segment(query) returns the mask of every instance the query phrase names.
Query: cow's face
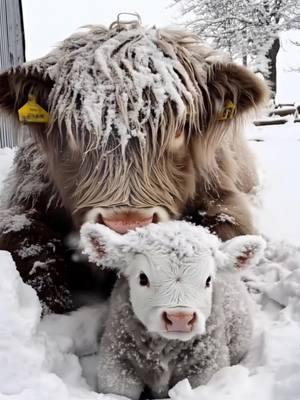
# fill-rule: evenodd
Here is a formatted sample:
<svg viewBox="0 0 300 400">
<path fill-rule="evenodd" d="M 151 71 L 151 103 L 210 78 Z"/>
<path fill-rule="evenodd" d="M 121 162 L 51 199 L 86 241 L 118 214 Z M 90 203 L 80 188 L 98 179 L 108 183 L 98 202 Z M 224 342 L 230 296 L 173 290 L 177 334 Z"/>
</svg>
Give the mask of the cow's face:
<svg viewBox="0 0 300 400">
<path fill-rule="evenodd" d="M 82 153 L 81 148 L 74 157 L 74 150 L 67 145 L 62 153 L 52 152 L 55 156 L 50 165 L 52 175 L 57 184 L 65 204 L 72 211 L 75 222 L 78 227 L 85 221 L 102 223 L 120 233 L 124 233 L 133 228 L 146 225 L 153 222 L 165 221 L 179 216 L 188 200 L 194 196 L 195 190 L 196 174 L 188 144 L 184 137 L 185 133 L 180 131 L 180 135 L 175 133 L 173 143 L 163 144 L 164 148 L 148 146 L 146 142 L 142 147 L 137 138 L 130 138 L 122 155 L 123 148 L 118 144 L 100 146 Z M 145 141 L 151 141 L 153 133 L 150 129 L 146 132 Z M 177 147 L 177 141 L 183 141 Z"/>
<path fill-rule="evenodd" d="M 34 124 L 30 125 L 31 132 L 47 154 L 50 173 L 61 195 L 63 203 L 71 212 L 78 227 L 85 221 L 100 222 L 121 233 L 132 228 L 177 217 L 190 199 L 194 197 L 198 182 L 209 185 L 213 176 L 218 179 L 218 149 L 223 138 L 235 130 L 246 112 L 263 103 L 266 97 L 266 87 L 252 73 L 221 58 L 219 54 L 202 46 L 198 38 L 184 32 L 129 27 L 121 29 L 115 27 L 108 30 L 97 27 L 70 37 L 45 58 L 0 75 L 0 106 L 14 112 L 25 103 L 29 94 L 35 95 L 39 104 L 49 111 L 50 122 L 47 126 Z M 233 120 L 219 121 L 225 103 L 229 100 L 236 104 L 237 112 Z"/>
<path fill-rule="evenodd" d="M 214 288 L 218 274 L 234 273 L 248 265 L 257 263 L 264 250 L 265 246 L 264 240 L 257 236 L 242 236 L 222 243 L 213 235 L 203 228 L 194 226 L 185 222 L 172 221 L 164 224 L 151 225 L 128 233 L 122 236 L 99 224 L 85 224 L 82 228 L 82 244 L 92 262 L 116 269 L 126 277 L 128 281 L 130 300 L 134 314 L 150 332 L 158 334 L 168 339 L 188 340 L 195 336 L 205 333 L 207 320 L 212 310 Z M 228 280 L 232 279 L 231 275 Z"/>
</svg>

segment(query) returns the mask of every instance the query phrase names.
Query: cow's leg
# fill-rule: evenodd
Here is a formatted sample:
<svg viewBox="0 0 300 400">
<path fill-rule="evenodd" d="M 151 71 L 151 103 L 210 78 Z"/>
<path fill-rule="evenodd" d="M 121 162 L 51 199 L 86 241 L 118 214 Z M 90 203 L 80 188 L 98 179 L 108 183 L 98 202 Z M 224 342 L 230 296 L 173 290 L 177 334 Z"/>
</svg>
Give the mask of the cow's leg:
<svg viewBox="0 0 300 400">
<path fill-rule="evenodd" d="M 197 208 L 188 219 L 199 225 L 207 226 L 211 232 L 216 234 L 223 240 L 228 240 L 236 236 L 248 234 L 254 234 L 255 230 L 252 221 L 252 217 L 247 199 L 245 194 L 238 192 L 231 192 L 229 193 L 223 194 L 218 198 L 207 198 L 205 202 L 202 201 Z"/>
<path fill-rule="evenodd" d="M 41 302 L 44 315 L 49 312 L 62 313 L 71 310 L 73 306 L 71 295 L 68 284 L 68 266 L 65 260 L 65 251 L 62 242 L 62 237 L 48 226 L 41 222 L 36 213 L 32 211 L 22 212 L 14 207 L 10 209 L 1 211 L 0 240 L 0 249 L 9 251 L 12 255 L 22 279 L 33 287 L 36 291 Z"/>
<path fill-rule="evenodd" d="M 241 193 L 229 193 L 208 205 L 207 214 L 208 219 L 211 218 L 211 222 L 210 229 L 218 235 L 223 240 L 228 240 L 235 236 L 249 234 L 254 234 L 255 230 L 253 225 L 251 211 L 245 194 Z"/>
</svg>

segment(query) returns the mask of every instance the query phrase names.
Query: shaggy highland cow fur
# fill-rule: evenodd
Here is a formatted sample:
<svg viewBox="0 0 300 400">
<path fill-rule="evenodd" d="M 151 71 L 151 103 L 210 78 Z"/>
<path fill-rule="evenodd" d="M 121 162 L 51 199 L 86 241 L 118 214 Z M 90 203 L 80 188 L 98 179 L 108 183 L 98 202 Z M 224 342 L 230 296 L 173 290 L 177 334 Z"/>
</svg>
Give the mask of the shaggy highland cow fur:
<svg viewBox="0 0 300 400">
<path fill-rule="evenodd" d="M 124 220 L 128 218 L 135 226 L 146 219 L 138 214 L 151 209 L 151 222 L 173 218 L 187 219 L 207 226 L 223 239 L 254 232 L 246 196 L 256 183 L 256 174 L 253 160 L 242 132 L 242 126 L 249 113 L 267 102 L 268 92 L 264 83 L 248 70 L 232 63 L 222 54 L 205 47 L 198 37 L 188 32 L 153 28 L 147 29 L 137 24 L 117 23 L 108 28 L 93 26 L 66 39 L 55 50 L 45 57 L 2 73 L 0 77 L 0 108 L 16 118 L 18 108 L 26 103 L 29 94 L 35 95 L 38 103 L 50 113 L 50 124 L 31 124 L 21 128 L 22 143 L 16 154 L 14 166 L 9 178 L 2 203 L 0 248 L 11 251 L 22 277 L 36 289 L 47 311 L 64 312 L 72 307 L 70 288 L 86 281 L 89 273 L 88 264 L 75 262 L 65 240 L 69 233 L 78 230 L 89 215 L 97 215 L 96 220 L 104 223 L 107 210 Z M 219 117 L 228 99 L 236 104 L 236 114 L 233 119 L 220 121 Z"/>
</svg>

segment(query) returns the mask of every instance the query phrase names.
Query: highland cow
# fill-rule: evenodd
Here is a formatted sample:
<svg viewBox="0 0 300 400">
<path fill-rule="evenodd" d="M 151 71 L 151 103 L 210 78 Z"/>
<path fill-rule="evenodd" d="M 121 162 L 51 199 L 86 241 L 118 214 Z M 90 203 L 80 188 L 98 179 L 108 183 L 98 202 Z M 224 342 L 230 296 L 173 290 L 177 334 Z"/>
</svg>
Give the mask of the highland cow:
<svg viewBox="0 0 300 400">
<path fill-rule="evenodd" d="M 35 288 L 46 310 L 63 312 L 73 307 L 70 289 L 80 285 L 90 285 L 88 267 L 83 263 L 75 263 L 65 239 L 70 232 L 77 232 L 85 221 L 99 222 L 122 234 L 136 227 L 171 219 L 187 219 L 208 227 L 223 239 L 254 232 L 246 196 L 256 183 L 255 166 L 242 132 L 242 126 L 249 113 L 264 104 L 268 96 L 265 84 L 246 68 L 234 64 L 222 54 L 203 45 L 198 37 L 188 32 L 154 28 L 147 29 L 136 23 L 118 23 L 107 29 L 99 26 L 90 27 L 69 37 L 47 56 L 4 72 L 0 76 L 0 108 L 15 118 L 30 96 L 34 96 L 38 105 L 49 113 L 49 123 L 29 123 L 21 129 L 22 142 L 17 152 L 2 202 L 1 235 L 1 248 L 11 251 L 23 279 Z M 234 107 L 228 117 L 222 117 L 229 101 Z"/>
<path fill-rule="evenodd" d="M 223 243 L 204 228 L 195 226 L 183 221 L 171 221 L 166 223 L 152 224 L 121 235 L 100 224 L 86 224 L 81 228 L 83 245 L 92 262 L 116 269 L 121 275 L 111 295 L 109 313 L 103 336 L 100 345 L 98 371 L 97 372 L 99 393 L 112 393 L 138 400 L 146 385 L 150 389 L 154 398 L 166 398 L 170 388 L 181 380 L 188 378 L 193 388 L 207 383 L 215 372 L 223 367 L 239 363 L 246 353 L 250 346 L 253 329 L 250 297 L 238 271 L 258 262 L 265 247 L 264 240 L 257 236 L 249 235 L 234 238 Z"/>
</svg>

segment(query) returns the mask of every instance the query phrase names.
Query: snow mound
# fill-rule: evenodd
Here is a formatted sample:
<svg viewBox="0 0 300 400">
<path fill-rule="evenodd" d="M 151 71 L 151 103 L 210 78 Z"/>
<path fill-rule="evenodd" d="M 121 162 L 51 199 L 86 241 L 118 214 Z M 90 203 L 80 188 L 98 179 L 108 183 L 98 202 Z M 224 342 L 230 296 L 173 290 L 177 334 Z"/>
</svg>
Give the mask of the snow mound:
<svg viewBox="0 0 300 400">
<path fill-rule="evenodd" d="M 82 321 L 81 314 L 78 322 L 78 315 L 71 317 L 72 322 L 68 324 L 61 324 L 69 316 L 51 316 L 52 323 L 48 329 L 51 333 L 55 326 L 66 327 L 61 336 L 49 334 L 44 331 L 50 321 L 45 319 L 40 325 L 40 318 L 41 308 L 35 291 L 29 286 L 23 283 L 12 259 L 8 252 L 0 251 L 1 272 L 0 289 L 0 386 L 1 400 L 12 397 L 16 400 L 51 400 L 70 399 L 74 400 L 81 399 L 104 399 L 111 400 L 117 398 L 112 396 L 102 396 L 90 391 L 87 384 L 82 376 L 82 371 L 78 357 L 71 352 L 77 347 L 82 348 L 82 344 L 74 343 L 75 333 L 72 338 L 73 330 L 79 331 Z M 90 319 L 86 318 L 86 329 L 90 327 Z M 54 323 L 56 318 L 60 320 L 58 324 Z M 84 341 L 88 341 L 89 337 L 84 336 Z M 94 346 L 96 341 L 93 337 L 92 343 Z M 94 319 L 98 322 L 100 317 Z M 89 314 L 91 319 L 94 314 Z"/>
<path fill-rule="evenodd" d="M 22 282 L 9 252 L 0 252 L 2 275 L 0 282 L 0 365 L 6 368 L 1 368 L 0 379 L 0 392 L 4 400 L 13 394 L 15 400 L 92 399 L 113 400 L 121 397 L 94 393 L 97 361 L 96 355 L 98 341 L 106 316 L 106 304 L 98 304 L 84 307 L 68 315 L 50 315 L 40 321 L 41 310 L 36 294 L 32 288 Z M 256 303 L 255 311 L 256 331 L 251 350 L 242 364 L 220 370 L 209 383 L 192 390 L 187 379 L 179 383 L 170 391 L 170 398 L 174 400 L 241 400 L 253 400 L 300 400 L 300 250 L 285 243 L 269 242 L 264 258 L 258 266 L 250 268 L 243 277 Z"/>
</svg>

